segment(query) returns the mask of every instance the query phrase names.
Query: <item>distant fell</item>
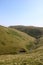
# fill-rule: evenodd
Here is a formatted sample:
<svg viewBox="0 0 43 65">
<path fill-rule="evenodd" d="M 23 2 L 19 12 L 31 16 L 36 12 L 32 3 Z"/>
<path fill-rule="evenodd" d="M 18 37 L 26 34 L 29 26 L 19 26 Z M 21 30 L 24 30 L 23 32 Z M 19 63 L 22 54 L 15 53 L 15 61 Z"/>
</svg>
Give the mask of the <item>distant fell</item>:
<svg viewBox="0 0 43 65">
<path fill-rule="evenodd" d="M 23 32 L 27 33 L 28 35 L 32 35 L 31 36 L 36 38 L 36 39 L 40 38 L 43 34 L 43 27 L 39 27 L 29 26 L 10 26 L 10 28 L 14 28 Z"/>
</svg>

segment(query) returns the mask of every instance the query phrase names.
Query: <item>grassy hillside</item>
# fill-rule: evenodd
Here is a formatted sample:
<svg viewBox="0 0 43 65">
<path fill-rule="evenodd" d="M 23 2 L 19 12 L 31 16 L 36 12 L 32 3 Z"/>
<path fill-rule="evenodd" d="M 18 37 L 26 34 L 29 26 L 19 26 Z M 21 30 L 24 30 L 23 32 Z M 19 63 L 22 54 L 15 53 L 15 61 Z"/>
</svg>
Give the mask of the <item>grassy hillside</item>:
<svg viewBox="0 0 43 65">
<path fill-rule="evenodd" d="M 43 27 L 39 27 L 29 26 L 10 26 L 10 28 L 14 28 L 21 31 L 26 33 L 32 36 L 33 37 L 37 38 L 36 39 L 40 38 L 43 34 Z"/>
<path fill-rule="evenodd" d="M 29 26 L 10 26 L 10 28 L 14 29 L 14 28 L 23 32 L 24 32 L 33 37 L 36 39 L 34 44 L 30 42 L 30 43 L 31 44 L 27 45 L 26 46 L 28 50 L 33 50 L 34 49 L 35 50 L 39 48 L 39 49 L 42 48 L 43 48 L 43 27 L 39 27 Z"/>
<path fill-rule="evenodd" d="M 40 30 L 39 30 L 39 28 L 37 28 L 38 30 L 37 31 L 38 33 L 36 33 L 36 31 L 32 32 L 33 30 L 31 30 L 31 32 L 28 33 L 31 33 L 31 34 L 26 34 L 28 32 L 26 31 L 26 33 L 17 30 L 12 28 L 4 27 L 4 26 L 0 26 L 0 65 L 43 65 L 43 28 L 40 28 Z M 29 28 L 30 30 L 32 27 Z M 22 29 L 24 29 L 23 27 Z M 39 32 L 39 31 L 41 31 Z M 40 33 L 41 32 L 41 34 Z M 32 35 L 34 35 L 32 36 Z M 22 53 L 20 54 L 20 53 Z M 21 30 L 21 29 L 20 29 Z M 36 29 L 35 29 L 36 30 Z M 30 52 L 30 53 L 29 53 Z M 13 55 L 14 54 L 14 55 Z"/>
<path fill-rule="evenodd" d="M 15 29 L 8 28 L 6 27 L 0 26 L 0 54 L 13 54 L 25 52 L 28 52 L 28 49 L 30 50 L 31 47 L 33 50 L 35 40 L 36 39 L 32 37 L 25 33 L 19 31 Z M 32 44 L 32 45 L 31 46 L 31 44 Z M 28 47 L 29 45 L 29 48 Z"/>
</svg>

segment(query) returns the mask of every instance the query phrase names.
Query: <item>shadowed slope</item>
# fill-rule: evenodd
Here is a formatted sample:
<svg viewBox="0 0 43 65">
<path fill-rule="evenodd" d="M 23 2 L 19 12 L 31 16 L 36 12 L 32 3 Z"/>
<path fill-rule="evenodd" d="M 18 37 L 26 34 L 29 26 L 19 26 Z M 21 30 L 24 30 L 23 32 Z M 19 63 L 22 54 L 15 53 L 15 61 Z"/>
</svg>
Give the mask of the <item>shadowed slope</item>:
<svg viewBox="0 0 43 65">
<path fill-rule="evenodd" d="M 43 27 L 39 27 L 29 26 L 10 26 L 10 28 L 14 28 L 23 32 L 27 33 L 28 35 L 32 35 L 31 36 L 36 38 L 36 39 L 40 38 L 43 34 Z"/>
</svg>

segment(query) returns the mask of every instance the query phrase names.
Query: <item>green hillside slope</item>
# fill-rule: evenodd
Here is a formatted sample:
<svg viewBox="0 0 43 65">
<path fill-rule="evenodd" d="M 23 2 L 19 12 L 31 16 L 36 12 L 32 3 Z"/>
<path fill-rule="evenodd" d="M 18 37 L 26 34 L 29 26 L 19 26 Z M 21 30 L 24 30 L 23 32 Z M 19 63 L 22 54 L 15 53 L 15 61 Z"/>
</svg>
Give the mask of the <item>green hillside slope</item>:
<svg viewBox="0 0 43 65">
<path fill-rule="evenodd" d="M 36 39 L 34 44 L 30 43 L 31 44 L 27 45 L 27 48 L 30 50 L 34 49 L 35 50 L 39 48 L 40 51 L 40 47 L 41 48 L 43 48 L 43 27 L 39 27 L 29 26 L 10 26 L 10 28 L 14 29 L 14 28 L 23 32 L 24 32 L 33 37 Z M 42 51 L 43 49 L 41 49 Z"/>
<path fill-rule="evenodd" d="M 26 33 L 32 36 L 33 37 L 37 38 L 36 39 L 40 38 L 43 34 L 43 27 L 39 27 L 29 26 L 10 26 L 10 28 L 14 28 L 21 31 Z"/>
<path fill-rule="evenodd" d="M 32 48 L 34 47 L 35 38 L 34 38 L 26 34 L 26 33 L 21 32 L 15 29 L 7 28 L 7 27 L 0 26 L 0 54 L 15 54 L 15 53 L 22 53 L 22 52 L 27 52 L 29 48 L 30 49 L 31 48 L 30 42 L 33 45 Z M 28 48 L 28 46 L 30 47 Z M 30 45 L 30 46 L 29 45 Z"/>
<path fill-rule="evenodd" d="M 41 35 L 39 34 L 36 35 L 35 31 L 34 33 L 31 33 L 32 35 L 29 35 L 25 33 L 24 32 L 18 31 L 19 30 L 13 29 L 13 28 L 8 28 L 8 27 L 0 26 L 0 65 L 43 65 L 43 34 L 42 33 L 43 33 L 43 31 L 41 27 L 40 32 L 42 32 Z M 35 37 L 34 34 L 35 34 Z M 37 32 L 39 32 L 37 31 Z M 40 36 L 38 37 L 38 36 Z M 20 54 L 20 53 L 22 53 Z M 33 35 L 33 36 L 32 36 Z M 30 53 L 29 52 L 30 52 Z M 14 55 L 13 55 L 14 54 Z"/>
</svg>

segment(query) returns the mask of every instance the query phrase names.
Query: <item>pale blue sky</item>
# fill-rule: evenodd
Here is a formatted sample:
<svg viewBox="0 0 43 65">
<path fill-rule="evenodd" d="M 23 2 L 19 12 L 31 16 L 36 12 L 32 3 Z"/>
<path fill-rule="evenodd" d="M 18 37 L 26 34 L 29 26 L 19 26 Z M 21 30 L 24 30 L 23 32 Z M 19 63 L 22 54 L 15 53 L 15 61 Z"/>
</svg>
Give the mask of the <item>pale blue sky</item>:
<svg viewBox="0 0 43 65">
<path fill-rule="evenodd" d="M 0 0 L 0 25 L 8 26 L 11 25 L 28 25 L 31 26 L 29 25 L 36 26 L 43 26 L 43 0 Z"/>
</svg>

